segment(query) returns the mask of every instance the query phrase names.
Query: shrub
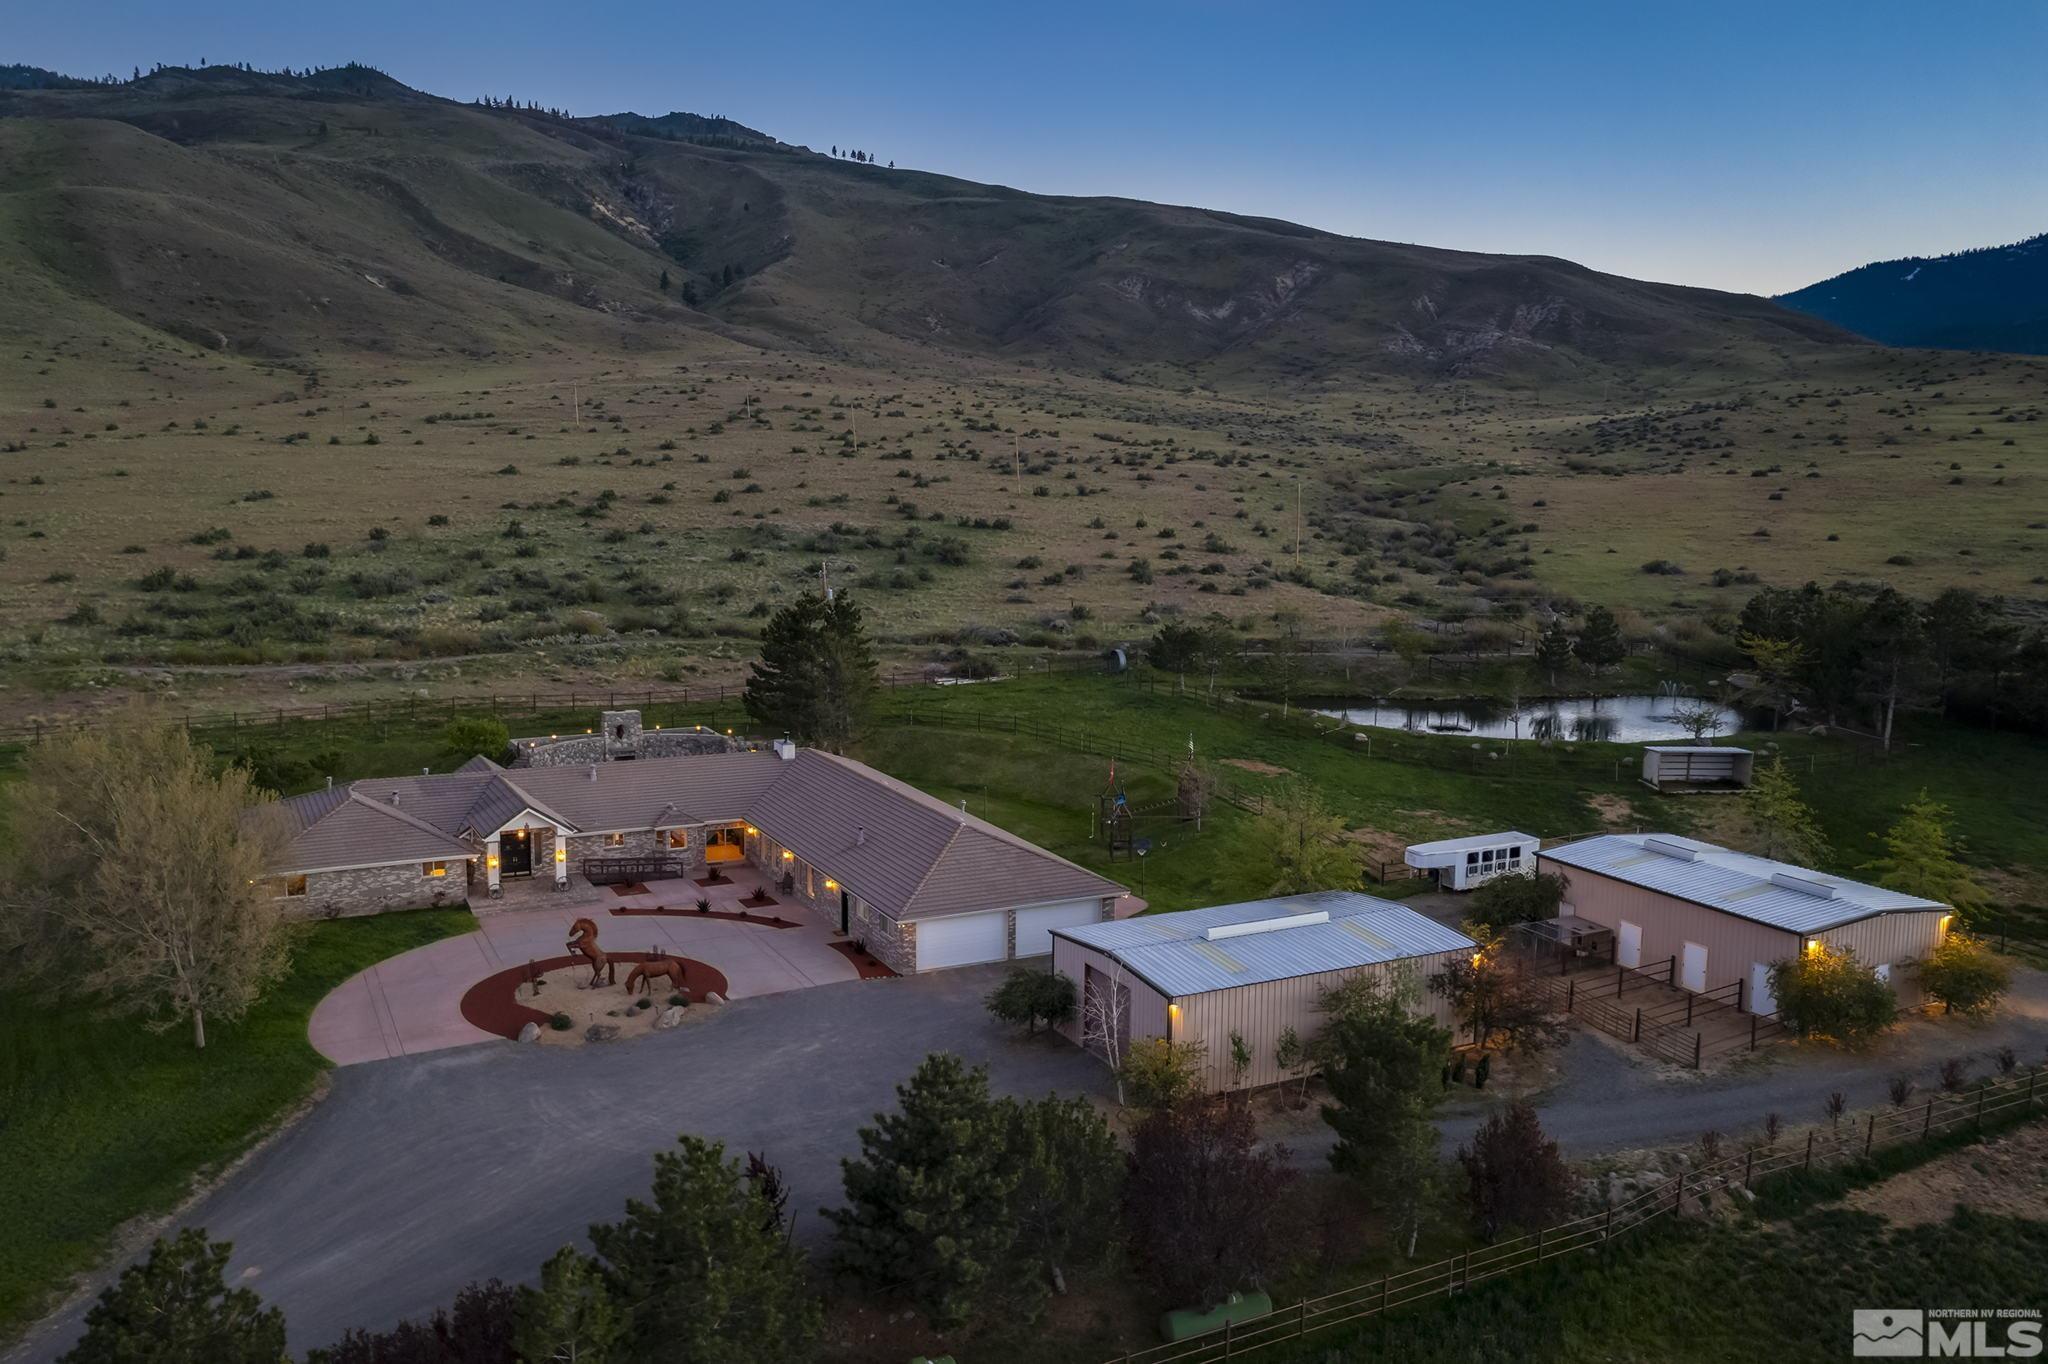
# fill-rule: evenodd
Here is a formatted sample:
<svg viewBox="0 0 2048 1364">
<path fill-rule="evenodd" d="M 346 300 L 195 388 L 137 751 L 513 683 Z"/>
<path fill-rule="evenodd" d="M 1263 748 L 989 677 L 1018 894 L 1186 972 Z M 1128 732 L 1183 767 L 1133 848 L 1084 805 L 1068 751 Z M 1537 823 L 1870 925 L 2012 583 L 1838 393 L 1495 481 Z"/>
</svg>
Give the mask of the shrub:
<svg viewBox="0 0 2048 1364">
<path fill-rule="evenodd" d="M 1124 1200 L 1125 1227 L 1131 1252 L 1147 1282 L 1171 1305 L 1209 1305 L 1232 1291 L 1256 1285 L 1282 1258 L 1287 1225 L 1282 1216 L 1284 1195 L 1296 1177 L 1280 1149 L 1261 1147 L 1249 1107 L 1195 1101 L 1151 1113 L 1134 1133 Z"/>
<path fill-rule="evenodd" d="M 1852 950 L 1839 950 L 1815 941 L 1804 954 L 1774 963 L 1769 970 L 1769 981 L 1782 1023 L 1798 1036 L 1826 1039 L 1852 1046 L 1865 1043 L 1896 1021 L 1897 1000 L 1889 986 L 1859 961 Z"/>
<path fill-rule="evenodd" d="M 1945 1013 L 1960 1012 L 1971 1017 L 1993 1011 L 2011 985 L 2011 968 L 1976 937 L 1960 931 L 1949 931 L 1920 969 L 1920 983 L 1927 996 L 1942 1003 Z"/>
<path fill-rule="evenodd" d="M 552 1029 L 558 1031 L 567 1031 L 574 1026 L 573 1019 L 565 1012 L 556 1012 L 549 1018 L 549 1024 Z"/>
<path fill-rule="evenodd" d="M 1035 1033 L 1041 1021 L 1050 1028 L 1069 1020 L 1076 1014 L 1077 990 L 1071 978 L 1059 972 L 1025 967 L 1013 969 L 985 999 L 987 1011 L 1001 1022 L 1026 1025 L 1028 1033 Z"/>
<path fill-rule="evenodd" d="M 1204 1082 L 1201 1068 L 1207 1050 L 1201 1042 L 1172 1042 L 1162 1037 L 1134 1041 L 1123 1058 L 1120 1077 L 1129 1103 L 1139 1109 L 1154 1110 L 1167 1109 L 1194 1099 L 1202 1093 Z"/>
<path fill-rule="evenodd" d="M 1467 924 L 1498 933 L 1520 923 L 1556 918 L 1564 889 L 1562 877 L 1546 874 L 1499 876 L 1484 883 L 1471 894 L 1466 918 Z"/>
</svg>

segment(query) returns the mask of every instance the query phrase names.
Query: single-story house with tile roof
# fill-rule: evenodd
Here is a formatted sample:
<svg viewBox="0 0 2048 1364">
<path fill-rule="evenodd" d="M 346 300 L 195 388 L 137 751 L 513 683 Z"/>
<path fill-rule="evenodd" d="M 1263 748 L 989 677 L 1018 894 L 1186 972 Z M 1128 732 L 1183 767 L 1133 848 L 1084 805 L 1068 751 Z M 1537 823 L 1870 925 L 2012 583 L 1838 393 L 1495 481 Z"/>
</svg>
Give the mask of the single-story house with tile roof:
<svg viewBox="0 0 2048 1364">
<path fill-rule="evenodd" d="M 1123 887 L 858 762 L 785 742 L 768 749 L 509 770 L 481 757 L 450 773 L 357 781 L 280 801 L 291 839 L 271 883 L 285 912 L 310 917 L 361 914 L 497 895 L 507 879 L 540 879 L 564 888 L 587 859 L 655 859 L 682 875 L 725 863 L 750 863 L 780 888 L 777 897 L 806 907 L 901 973 L 1050 952 L 1050 929 L 1107 919 Z"/>
<path fill-rule="evenodd" d="M 1234 1087 L 1230 1035 L 1238 1032 L 1253 1054 L 1242 1085 L 1249 1089 L 1290 1079 L 1274 1058 L 1281 1034 L 1290 1027 L 1306 1042 L 1323 1026 L 1317 1006 L 1323 991 L 1359 973 L 1412 975 L 1418 1012 L 1453 1027 L 1449 1003 L 1421 988 L 1422 980 L 1455 958 L 1475 951 L 1474 940 L 1397 903 L 1355 892 L 1333 890 L 1053 929 L 1053 968 L 1075 981 L 1085 1004 L 1077 1016 L 1060 1027 L 1073 1042 L 1102 1050 L 1105 1033 L 1114 1033 L 1120 1054 L 1134 1042 L 1154 1037 L 1203 1044 L 1207 1083 L 1213 1092 Z"/>
<path fill-rule="evenodd" d="M 1909 968 L 1929 956 L 1954 916 L 1946 904 L 1669 834 L 1609 834 L 1539 852 L 1538 869 L 1565 879 L 1562 913 L 1577 915 L 1615 931 L 1616 964 L 1654 970 L 1669 962 L 1673 984 L 1699 994 L 1735 986 L 1740 1008 L 1767 1016 L 1777 1010 L 1766 978 L 1770 966 L 1819 944 L 1850 951 L 1890 982 L 1905 1004 L 1920 1001 L 1919 987 Z"/>
</svg>

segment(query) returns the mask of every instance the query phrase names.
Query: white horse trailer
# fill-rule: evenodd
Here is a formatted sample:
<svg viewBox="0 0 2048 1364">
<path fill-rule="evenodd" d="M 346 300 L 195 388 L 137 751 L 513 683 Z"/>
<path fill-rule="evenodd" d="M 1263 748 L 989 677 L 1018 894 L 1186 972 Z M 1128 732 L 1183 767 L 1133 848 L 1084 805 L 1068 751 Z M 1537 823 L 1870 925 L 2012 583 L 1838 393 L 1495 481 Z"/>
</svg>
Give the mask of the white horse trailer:
<svg viewBox="0 0 2048 1364">
<path fill-rule="evenodd" d="M 1511 831 L 1435 841 L 1408 846 L 1403 854 L 1406 866 L 1431 872 L 1441 890 L 1465 891 L 1503 875 L 1533 875 L 1540 839 L 1523 833 Z"/>
</svg>

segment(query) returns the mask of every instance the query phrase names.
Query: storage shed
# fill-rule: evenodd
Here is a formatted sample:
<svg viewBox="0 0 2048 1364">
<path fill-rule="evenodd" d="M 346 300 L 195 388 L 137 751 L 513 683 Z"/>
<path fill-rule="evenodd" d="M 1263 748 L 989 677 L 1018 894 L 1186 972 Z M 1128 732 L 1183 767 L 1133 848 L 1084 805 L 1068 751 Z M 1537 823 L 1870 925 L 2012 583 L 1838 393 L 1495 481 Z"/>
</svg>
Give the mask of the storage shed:
<svg viewBox="0 0 2048 1364">
<path fill-rule="evenodd" d="M 1322 1018 L 1315 1008 L 1323 991 L 1356 974 L 1407 971 L 1420 980 L 1476 946 L 1471 939 L 1401 905 L 1353 891 L 1325 891 L 1187 911 L 1052 929 L 1054 968 L 1077 982 L 1084 1008 L 1060 1030 L 1079 1045 L 1099 1045 L 1098 1033 L 1113 1033 L 1120 1051 L 1149 1037 L 1204 1044 L 1207 1087 L 1219 1092 L 1233 1087 L 1230 1034 L 1239 1033 L 1252 1054 L 1242 1087 L 1255 1088 L 1289 1079 L 1273 1056 L 1282 1033 L 1291 1026 L 1305 1042 L 1320 1030 Z M 1418 989 L 1416 1010 L 1450 1027 L 1449 1004 Z"/>
<path fill-rule="evenodd" d="M 1540 841 L 1537 837 L 1513 831 L 1433 841 L 1409 846 L 1404 851 L 1404 863 L 1412 868 L 1431 871 L 1440 890 L 1465 891 L 1505 874 L 1531 875 Z"/>
<path fill-rule="evenodd" d="M 1703 746 L 1647 746 L 1644 751 L 1641 780 L 1648 786 L 1663 793 L 1742 790 L 1750 786 L 1755 757 L 1751 750 L 1736 747 L 1707 745 Z"/>
<path fill-rule="evenodd" d="M 1615 932 L 1614 959 L 1619 966 L 1655 969 L 1671 963 L 1673 985 L 1699 994 L 1735 986 L 1738 1006 L 1766 1016 L 1777 1010 L 1766 979 L 1769 967 L 1817 943 L 1849 950 L 1891 984 L 1904 1004 L 1918 1003 L 1922 995 L 1910 967 L 1928 957 L 1952 921 L 1952 909 L 1937 902 L 1673 835 L 1610 834 L 1563 845 L 1538 854 L 1539 870 L 1562 875 L 1566 883 L 1561 912 L 1598 923 Z"/>
</svg>

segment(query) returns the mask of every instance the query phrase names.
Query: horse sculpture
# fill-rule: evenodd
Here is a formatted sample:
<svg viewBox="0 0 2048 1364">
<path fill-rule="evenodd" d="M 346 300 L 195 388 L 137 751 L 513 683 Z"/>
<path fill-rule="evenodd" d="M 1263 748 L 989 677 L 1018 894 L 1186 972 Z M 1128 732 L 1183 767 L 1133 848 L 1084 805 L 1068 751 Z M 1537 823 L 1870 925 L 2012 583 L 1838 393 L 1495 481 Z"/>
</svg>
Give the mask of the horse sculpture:
<svg viewBox="0 0 2048 1364">
<path fill-rule="evenodd" d="M 685 962 L 680 958 L 657 957 L 635 965 L 627 978 L 625 988 L 630 996 L 636 988 L 651 995 L 654 979 L 666 979 L 676 993 L 685 993 Z"/>
<path fill-rule="evenodd" d="M 571 925 L 570 936 L 565 946 L 572 952 L 583 957 L 592 966 L 592 976 L 586 988 L 595 988 L 602 982 L 606 974 L 609 957 L 598 945 L 598 928 L 590 918 L 579 918 Z"/>
</svg>

